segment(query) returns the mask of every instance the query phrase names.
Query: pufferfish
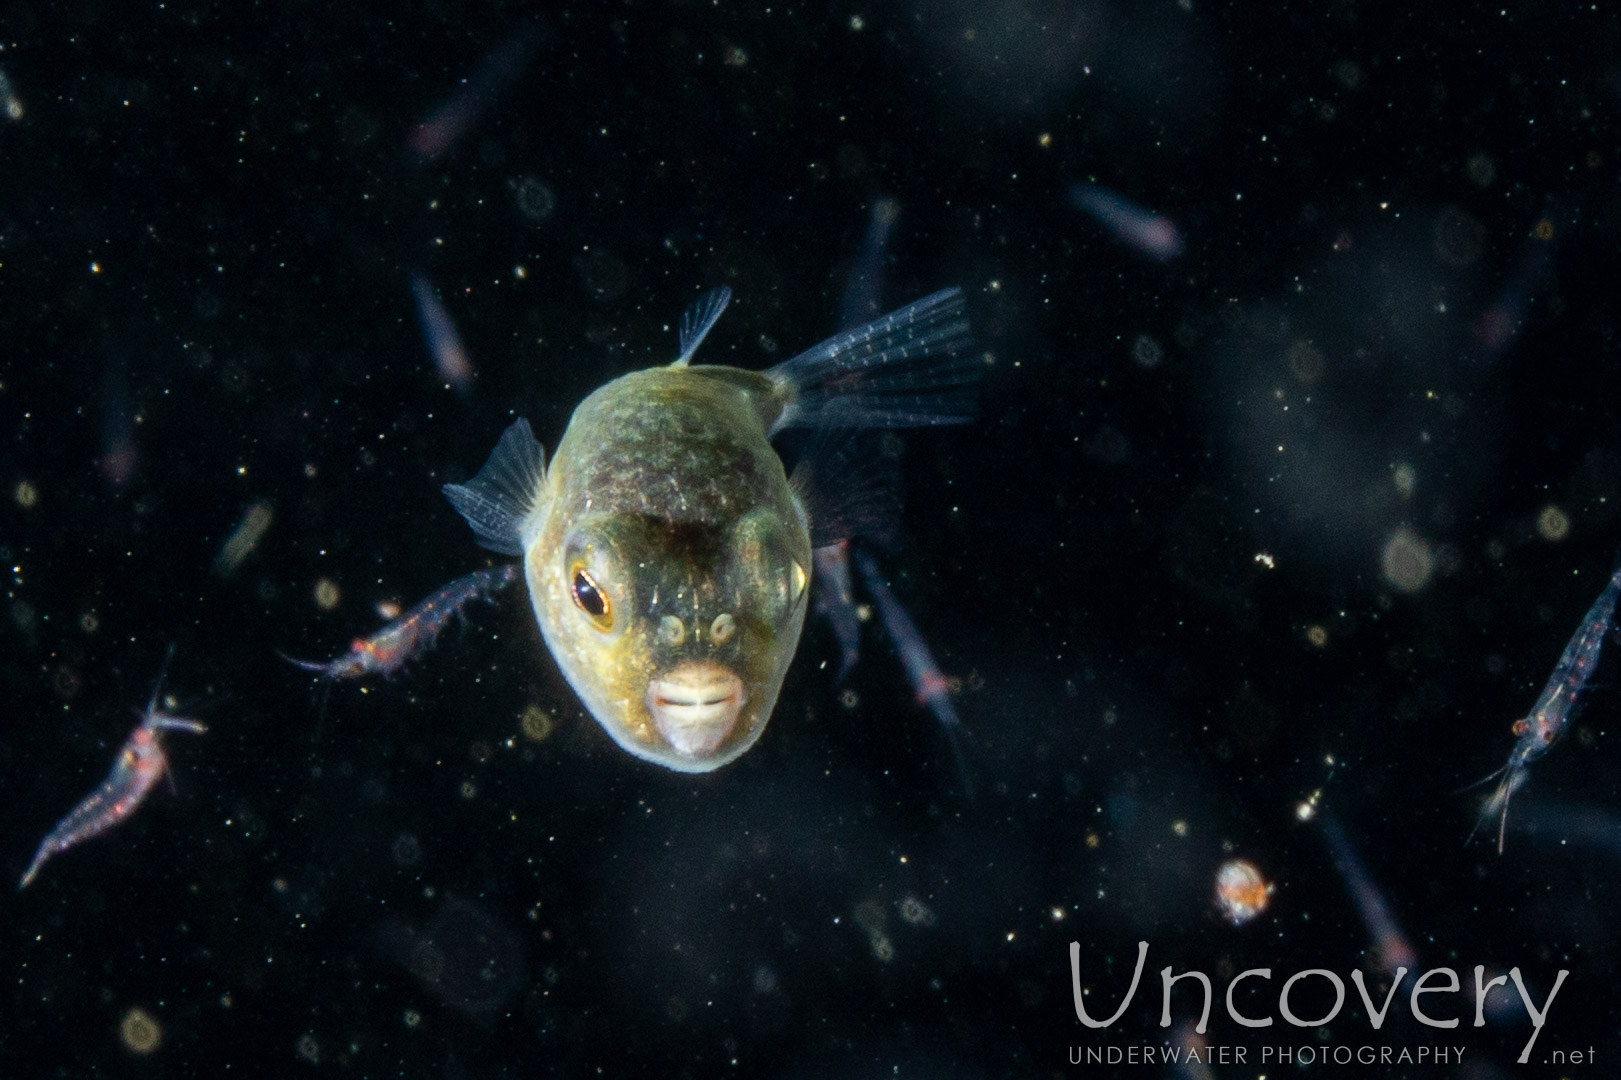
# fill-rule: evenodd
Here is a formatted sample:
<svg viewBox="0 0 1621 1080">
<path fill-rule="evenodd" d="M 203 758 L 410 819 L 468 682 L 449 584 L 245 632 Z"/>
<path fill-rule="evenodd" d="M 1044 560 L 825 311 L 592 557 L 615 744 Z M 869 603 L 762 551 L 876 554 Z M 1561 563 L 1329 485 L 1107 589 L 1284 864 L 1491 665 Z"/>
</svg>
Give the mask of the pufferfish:
<svg viewBox="0 0 1621 1080">
<path fill-rule="evenodd" d="M 680 772 L 707 772 L 733 761 L 756 743 L 768 722 L 804 626 L 815 549 L 847 538 L 862 496 L 860 480 L 830 474 L 852 466 L 843 432 L 964 422 L 973 416 L 978 365 L 971 356 L 962 290 L 951 287 L 831 338 L 764 372 L 690 361 L 732 297 L 726 286 L 700 296 L 680 321 L 679 355 L 672 364 L 625 374 L 594 391 L 576 408 L 549 464 L 526 419 L 511 424 L 476 477 L 442 489 L 488 549 L 522 557 L 523 574 L 542 637 L 570 685 L 602 728 L 628 753 Z M 791 478 L 770 440 L 790 427 L 822 429 Z"/>
</svg>

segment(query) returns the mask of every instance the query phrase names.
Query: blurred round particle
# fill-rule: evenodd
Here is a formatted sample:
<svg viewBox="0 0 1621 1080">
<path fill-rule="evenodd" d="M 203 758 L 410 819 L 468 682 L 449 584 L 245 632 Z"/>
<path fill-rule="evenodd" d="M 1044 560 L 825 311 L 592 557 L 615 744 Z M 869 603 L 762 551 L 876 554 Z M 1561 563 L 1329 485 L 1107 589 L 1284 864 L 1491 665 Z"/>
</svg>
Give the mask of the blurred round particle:
<svg viewBox="0 0 1621 1080">
<path fill-rule="evenodd" d="M 912 895 L 908 895 L 901 900 L 899 907 L 900 914 L 903 920 L 910 925 L 917 926 L 929 926 L 935 922 L 935 914 L 922 900 Z"/>
<path fill-rule="evenodd" d="M 1495 178 L 1495 164 L 1491 158 L 1483 153 L 1477 153 L 1468 159 L 1465 166 L 1465 173 L 1469 180 L 1481 187 L 1486 187 L 1491 185 Z"/>
<path fill-rule="evenodd" d="M 407 832 L 402 832 L 394 840 L 391 846 L 391 853 L 396 864 L 402 868 L 411 868 L 417 866 L 422 860 L 423 852 L 420 842 L 414 834 Z"/>
<path fill-rule="evenodd" d="M 1426 587 L 1434 568 L 1434 558 L 1428 542 L 1404 526 L 1397 529 L 1387 541 L 1381 556 L 1382 573 L 1387 583 L 1400 592 L 1415 593 Z"/>
<path fill-rule="evenodd" d="M 1164 358 L 1164 349 L 1156 339 L 1147 334 L 1140 334 L 1135 340 L 1132 347 L 1133 358 L 1138 365 L 1146 369 L 1156 368 Z"/>
<path fill-rule="evenodd" d="M 469 780 L 462 783 L 460 787 L 460 793 L 462 797 L 467 800 L 472 800 L 477 796 L 478 790 L 474 782 Z"/>
<path fill-rule="evenodd" d="M 14 498 L 18 506 L 25 509 L 33 507 L 37 503 L 39 495 L 38 490 L 34 484 L 27 480 L 20 480 L 14 490 Z"/>
<path fill-rule="evenodd" d="M 846 688 L 839 694 L 839 700 L 842 707 L 848 710 L 854 710 L 859 704 L 859 695 L 854 689 Z"/>
<path fill-rule="evenodd" d="M 537 704 L 531 704 L 524 709 L 520 719 L 521 729 L 526 738 L 535 742 L 543 742 L 551 735 L 555 728 L 555 722 L 551 714 Z"/>
<path fill-rule="evenodd" d="M 876 932 L 869 937 L 874 957 L 881 963 L 888 963 L 894 958 L 895 952 L 893 943 L 887 934 Z"/>
<path fill-rule="evenodd" d="M 1545 540 L 1552 542 L 1562 541 L 1568 536 L 1570 529 L 1570 520 L 1568 514 L 1559 506 L 1550 504 L 1541 510 L 1537 519 L 1537 529 L 1540 536 Z"/>
<path fill-rule="evenodd" d="M 1326 365 L 1324 354 L 1309 342 L 1302 339 L 1292 343 L 1288 351 L 1287 360 L 1290 371 L 1299 382 L 1305 385 L 1312 385 L 1322 378 Z"/>
<path fill-rule="evenodd" d="M 1305 635 L 1309 644 L 1316 648 L 1322 648 L 1326 646 L 1329 637 L 1327 629 L 1319 624 L 1314 624 L 1307 627 Z"/>
<path fill-rule="evenodd" d="M 414 942 L 409 954 L 408 967 L 412 974 L 420 980 L 431 985 L 439 982 L 444 978 L 448 957 L 435 941 L 425 937 Z"/>
<path fill-rule="evenodd" d="M 406 1009 L 403 1015 L 403 1022 L 407 1028 L 415 1028 L 420 1025 L 422 1018 L 420 1012 L 414 1009 Z"/>
<path fill-rule="evenodd" d="M 56 668 L 52 677 L 52 689 L 60 698 L 69 699 L 76 697 L 82 688 L 82 678 L 76 670 L 64 662 Z"/>
<path fill-rule="evenodd" d="M 320 1065 L 321 1050 L 319 1042 L 313 1033 L 304 1033 L 296 1042 L 296 1054 L 299 1059 L 311 1065 Z"/>
<path fill-rule="evenodd" d="M 313 591 L 314 600 L 320 610 L 330 611 L 336 608 L 341 600 L 341 591 L 338 585 L 330 579 L 323 577 L 317 581 Z"/>
<path fill-rule="evenodd" d="M 1446 206 L 1437 214 L 1432 233 L 1434 252 L 1439 260 L 1449 266 L 1464 267 L 1476 263 L 1484 252 L 1486 244 L 1486 229 L 1478 220 L 1456 206 Z"/>
<path fill-rule="evenodd" d="M 557 201 L 554 193 L 550 188 L 535 177 L 525 177 L 514 184 L 514 197 L 516 206 L 520 214 L 532 223 L 537 225 L 549 218 L 555 210 Z"/>
<path fill-rule="evenodd" d="M 1231 859 L 1221 865 L 1216 875 L 1216 901 L 1225 916 L 1235 925 L 1242 925 L 1266 910 L 1274 886 L 1264 879 L 1257 867 L 1244 859 Z"/>
<path fill-rule="evenodd" d="M 81 616 L 80 623 L 81 630 L 88 635 L 94 633 L 99 629 L 100 623 L 99 617 L 94 611 L 88 612 Z"/>
<path fill-rule="evenodd" d="M 126 1048 L 133 1053 L 140 1055 L 149 1055 L 158 1049 L 162 1040 L 162 1031 L 157 1019 L 140 1007 L 131 1007 L 122 1019 L 119 1028 L 120 1037 Z"/>
<path fill-rule="evenodd" d="M 1531 233 L 1537 240 L 1546 242 L 1553 239 L 1555 231 L 1553 223 L 1547 218 L 1538 219 Z"/>
<path fill-rule="evenodd" d="M 1393 482 L 1399 494 L 1404 498 L 1411 499 L 1416 488 L 1416 471 L 1412 465 L 1407 463 L 1401 463 L 1396 466 L 1392 475 Z"/>
</svg>

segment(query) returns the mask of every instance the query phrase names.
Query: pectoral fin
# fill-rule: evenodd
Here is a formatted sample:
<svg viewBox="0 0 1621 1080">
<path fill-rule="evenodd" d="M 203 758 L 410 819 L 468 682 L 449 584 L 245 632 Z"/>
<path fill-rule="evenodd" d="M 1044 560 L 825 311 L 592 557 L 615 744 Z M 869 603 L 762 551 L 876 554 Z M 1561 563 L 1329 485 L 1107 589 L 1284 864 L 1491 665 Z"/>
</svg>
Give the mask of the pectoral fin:
<svg viewBox="0 0 1621 1080">
<path fill-rule="evenodd" d="M 481 545 L 491 550 L 510 555 L 523 555 L 525 525 L 540 508 L 545 474 L 544 449 L 534 438 L 527 419 L 519 419 L 506 430 L 485 464 L 475 476 L 465 484 L 446 484 L 442 489 L 445 496 L 472 527 Z"/>
</svg>

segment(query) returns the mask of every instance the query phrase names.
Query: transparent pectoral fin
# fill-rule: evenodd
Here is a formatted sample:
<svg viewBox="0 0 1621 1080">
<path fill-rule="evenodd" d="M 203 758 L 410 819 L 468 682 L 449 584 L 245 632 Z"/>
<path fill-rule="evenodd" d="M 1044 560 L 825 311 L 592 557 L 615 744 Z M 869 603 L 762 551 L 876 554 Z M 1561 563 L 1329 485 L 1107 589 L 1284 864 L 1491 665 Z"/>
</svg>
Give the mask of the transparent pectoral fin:
<svg viewBox="0 0 1621 1080">
<path fill-rule="evenodd" d="M 785 405 L 771 433 L 790 427 L 809 427 L 827 424 L 874 428 L 912 427 L 967 422 L 975 415 L 980 364 L 974 356 L 961 288 L 944 289 L 864 325 L 843 332 L 767 371 Z"/>
<path fill-rule="evenodd" d="M 790 485 L 805 513 L 813 549 L 858 537 L 885 547 L 894 544 L 901 506 L 899 462 L 884 451 L 882 439 L 876 432 L 843 428 L 828 428 L 817 434 L 790 476 Z"/>
<path fill-rule="evenodd" d="M 544 450 L 534 437 L 526 419 L 519 419 L 505 431 L 486 463 L 474 477 L 465 484 L 446 484 L 442 489 L 445 496 L 472 527 L 482 546 L 504 554 L 521 555 L 524 550 L 522 539 L 524 523 L 539 506 L 544 478 Z"/>
<path fill-rule="evenodd" d="M 679 325 L 679 344 L 680 354 L 674 366 L 686 366 L 701 343 L 727 306 L 732 296 L 729 286 L 721 286 L 702 295 L 685 311 Z"/>
</svg>

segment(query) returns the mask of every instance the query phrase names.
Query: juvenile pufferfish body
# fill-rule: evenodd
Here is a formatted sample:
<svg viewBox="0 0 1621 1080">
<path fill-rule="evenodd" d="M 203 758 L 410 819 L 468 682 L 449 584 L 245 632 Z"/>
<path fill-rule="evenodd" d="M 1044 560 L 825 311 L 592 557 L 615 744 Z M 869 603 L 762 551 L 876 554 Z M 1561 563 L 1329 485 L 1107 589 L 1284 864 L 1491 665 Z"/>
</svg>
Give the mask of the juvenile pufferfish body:
<svg viewBox="0 0 1621 1080">
<path fill-rule="evenodd" d="M 723 368 L 673 367 L 631 373 L 600 388 L 577 408 L 551 465 L 535 533 L 524 552 L 526 580 L 543 637 L 581 699 L 621 746 L 639 756 L 682 771 L 706 771 L 734 759 L 757 740 L 770 715 L 803 627 L 811 552 L 808 524 L 766 433 L 781 411 L 768 381 L 759 374 Z"/>
<path fill-rule="evenodd" d="M 961 422 L 972 416 L 975 370 L 956 353 L 968 343 L 960 289 L 948 289 L 835 337 L 766 372 L 688 363 L 730 297 L 724 287 L 702 297 L 682 320 L 680 356 L 673 365 L 626 374 L 595 391 L 575 410 L 549 468 L 525 420 L 512 424 L 477 477 L 444 491 L 488 548 L 523 557 L 524 573 L 541 633 L 566 678 L 595 718 L 621 747 L 637 756 L 683 772 L 707 772 L 735 759 L 757 741 L 770 716 L 803 628 L 814 544 L 834 542 L 852 518 L 827 478 L 806 479 L 847 462 L 812 450 L 791 481 L 769 439 L 788 426 L 852 429 Z"/>
</svg>

